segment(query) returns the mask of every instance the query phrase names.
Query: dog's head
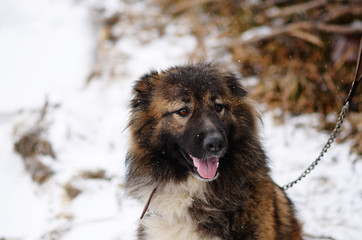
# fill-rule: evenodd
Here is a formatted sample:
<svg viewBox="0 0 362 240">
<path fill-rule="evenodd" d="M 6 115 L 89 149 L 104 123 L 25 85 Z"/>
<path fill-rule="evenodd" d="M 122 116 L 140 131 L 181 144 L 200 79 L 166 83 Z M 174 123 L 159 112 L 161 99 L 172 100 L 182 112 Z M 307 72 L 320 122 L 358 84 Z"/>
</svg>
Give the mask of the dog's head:
<svg viewBox="0 0 362 240">
<path fill-rule="evenodd" d="M 238 82 L 237 78 L 231 73 L 222 71 L 210 64 L 185 65 L 171 68 L 160 73 L 155 71 L 145 75 L 137 82 L 134 88 L 132 103 L 132 114 L 130 120 L 130 125 L 132 141 L 128 161 L 142 174 L 150 173 L 159 178 L 181 178 L 193 174 L 203 180 L 210 181 L 216 179 L 220 168 L 227 165 L 230 160 L 227 156 L 231 152 L 237 152 L 237 144 L 242 144 L 242 141 L 253 141 L 256 130 L 256 115 L 254 109 L 246 96 L 246 92 Z"/>
</svg>

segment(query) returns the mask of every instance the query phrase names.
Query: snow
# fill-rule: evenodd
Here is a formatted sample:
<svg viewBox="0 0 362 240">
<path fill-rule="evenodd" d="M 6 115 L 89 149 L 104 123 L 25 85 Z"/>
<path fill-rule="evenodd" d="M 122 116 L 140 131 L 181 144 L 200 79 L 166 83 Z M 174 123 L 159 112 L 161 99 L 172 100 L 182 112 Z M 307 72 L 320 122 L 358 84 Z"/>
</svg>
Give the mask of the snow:
<svg viewBox="0 0 362 240">
<path fill-rule="evenodd" d="M 119 70 L 114 78 L 102 74 L 87 84 L 87 77 L 91 73 L 98 39 L 96 28 L 91 19 L 93 6 L 102 5 L 107 15 L 114 13 L 114 8 L 124 11 L 131 9 L 140 12 L 144 11 L 142 1 L 131 7 L 129 2 L 112 1 L 34 0 L 1 0 L 0 5 L 0 185 L 0 238 L 32 240 L 45 239 L 77 240 L 81 239 L 128 240 L 135 239 L 135 233 L 142 206 L 125 196 L 123 190 L 124 162 L 127 146 L 127 135 L 126 126 L 130 93 L 134 80 L 151 69 L 163 69 L 173 65 L 187 62 L 189 54 L 198 44 L 191 34 L 179 34 L 178 29 L 186 33 L 187 26 L 170 23 L 162 37 L 152 37 L 147 43 L 136 38 L 138 29 L 126 21 L 121 32 L 122 36 L 110 49 L 120 54 L 117 59 Z M 333 146 L 322 161 L 308 177 L 287 192 L 295 204 L 307 234 L 332 237 L 336 239 L 359 239 L 362 234 L 362 161 L 358 156 L 349 153 L 349 142 Z M 282 125 L 274 125 L 271 111 L 263 111 L 263 124 L 261 130 L 265 147 L 269 154 L 274 180 L 282 185 L 296 178 L 317 156 L 328 138 L 328 134 L 315 131 L 316 116 L 304 116 L 289 119 Z M 32 181 L 25 169 L 21 156 L 14 152 L 13 143 L 37 121 L 40 110 L 47 98 L 50 105 L 45 119 L 46 137 L 52 144 L 57 157 L 43 156 L 39 158 L 54 171 L 54 175 L 45 183 L 40 185 Z M 86 179 L 81 176 L 82 171 L 99 169 L 106 170 L 106 179 Z M 67 183 L 83 191 L 71 201 L 63 189 Z M 148 34 L 142 33 L 142 39 Z"/>
<path fill-rule="evenodd" d="M 259 37 L 271 34 L 272 30 L 270 27 L 266 26 L 259 26 L 261 27 L 256 27 L 246 31 L 241 34 L 240 39 L 243 41 L 247 41 L 253 38 L 254 37 L 259 36 Z"/>
<path fill-rule="evenodd" d="M 334 144 L 321 161 L 309 175 L 291 189 L 287 190 L 288 195 L 291 197 L 297 208 L 299 216 L 303 221 L 304 229 L 306 233 L 319 236 L 330 236 L 336 239 L 360 239 L 362 219 L 362 211 L 361 204 L 362 200 L 361 179 L 362 168 L 361 159 L 354 155 L 349 153 L 349 143 Z M 319 156 L 321 150 L 328 139 L 329 135 L 325 133 L 318 132 L 312 127 L 305 127 L 305 123 L 313 126 L 317 120 L 317 116 L 303 116 L 291 119 L 285 124 L 281 126 L 273 126 L 271 113 L 269 112 L 264 115 L 264 126 L 266 142 L 266 148 L 272 161 L 273 179 L 282 186 L 289 182 L 296 179 L 308 166 L 313 161 Z"/>
<path fill-rule="evenodd" d="M 53 0 L 55 1 L 40 0 L 32 1 L 20 0 L 14 1 L 6 0 L 0 2 L 0 27 L 1 43 L 0 48 L 1 56 L 0 61 L 2 76 L 2 86 L 0 90 L 0 110 L 7 111 L 16 109 L 33 107 L 42 103 L 47 94 L 51 101 L 62 101 L 81 88 L 84 83 L 78 79 L 83 79 L 91 62 L 88 50 L 95 44 L 87 39 L 92 37 L 90 25 L 86 23 L 88 19 L 87 10 L 68 1 Z"/>
</svg>

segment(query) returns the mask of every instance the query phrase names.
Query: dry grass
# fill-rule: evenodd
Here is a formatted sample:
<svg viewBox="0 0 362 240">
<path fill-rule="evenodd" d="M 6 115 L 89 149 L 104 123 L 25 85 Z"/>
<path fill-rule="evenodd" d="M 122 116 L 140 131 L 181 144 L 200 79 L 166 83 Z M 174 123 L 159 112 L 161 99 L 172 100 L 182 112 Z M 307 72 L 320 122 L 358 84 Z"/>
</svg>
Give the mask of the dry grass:
<svg viewBox="0 0 362 240">
<path fill-rule="evenodd" d="M 54 159 L 56 158 L 55 153 L 51 144 L 44 136 L 46 131 L 45 122 L 45 117 L 47 113 L 48 106 L 48 102 L 45 102 L 44 106 L 39 112 L 39 116 L 36 122 L 30 128 L 23 132 L 19 138 L 14 144 L 14 150 L 22 156 L 25 168 L 31 177 L 33 181 L 39 184 L 42 184 L 48 180 L 53 174 L 52 169 L 46 165 L 40 160 L 40 156 L 44 156 L 48 155 Z"/>
<path fill-rule="evenodd" d="M 154 0 L 163 9 L 163 13 L 171 15 L 175 18 L 184 17 L 191 17 L 195 22 L 192 31 L 198 39 L 199 49 L 207 52 L 207 47 L 203 46 L 202 36 L 206 39 L 208 28 L 217 29 L 220 41 L 227 39 L 227 50 L 231 54 L 241 73 L 245 76 L 256 76 L 260 79 L 252 92 L 252 96 L 259 101 L 267 103 L 270 108 L 281 108 L 282 112 L 297 115 L 305 113 L 320 113 L 320 129 L 332 130 L 335 122 L 328 122 L 326 116 L 330 114 L 338 114 L 350 89 L 354 76 L 360 38 L 362 34 L 362 6 L 356 1 L 329 1 L 325 0 L 307 1 L 280 1 L 276 0 L 262 1 L 253 5 L 247 1 L 199 0 L 195 1 L 177 0 Z M 348 117 L 351 127 L 346 134 L 354 141 L 353 150 L 362 155 L 362 97 L 360 89 L 353 100 Z M 251 29 L 256 29 L 261 26 L 268 27 L 267 31 L 257 33 L 250 37 L 246 37 L 242 34 Z M 205 17 L 194 18 L 196 13 Z"/>
</svg>

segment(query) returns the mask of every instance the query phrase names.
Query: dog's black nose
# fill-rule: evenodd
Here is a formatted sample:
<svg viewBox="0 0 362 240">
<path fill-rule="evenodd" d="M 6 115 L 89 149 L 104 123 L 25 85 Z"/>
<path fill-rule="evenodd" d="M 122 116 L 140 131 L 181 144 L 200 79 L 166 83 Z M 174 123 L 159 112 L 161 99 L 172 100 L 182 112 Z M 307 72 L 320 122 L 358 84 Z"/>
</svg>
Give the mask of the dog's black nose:
<svg viewBox="0 0 362 240">
<path fill-rule="evenodd" d="M 213 133 L 207 135 L 204 140 L 204 146 L 203 146 L 205 150 L 211 152 L 216 153 L 222 150 L 223 149 L 225 144 L 224 143 L 223 137 L 218 133 Z"/>
</svg>

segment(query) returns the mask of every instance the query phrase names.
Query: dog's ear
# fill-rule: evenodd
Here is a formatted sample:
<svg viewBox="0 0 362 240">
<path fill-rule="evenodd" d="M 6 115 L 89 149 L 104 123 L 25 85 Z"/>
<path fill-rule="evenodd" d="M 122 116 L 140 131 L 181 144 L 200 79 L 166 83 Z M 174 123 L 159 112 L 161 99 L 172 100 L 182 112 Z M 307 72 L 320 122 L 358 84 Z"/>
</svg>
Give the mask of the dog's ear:
<svg viewBox="0 0 362 240">
<path fill-rule="evenodd" d="M 158 71 L 153 70 L 148 73 L 144 74 L 136 83 L 133 89 L 133 97 L 131 101 L 131 106 L 133 110 L 133 111 L 146 110 L 149 106 L 153 88 L 154 88 L 154 83 L 157 78 L 159 75 Z"/>
<path fill-rule="evenodd" d="M 232 94 L 237 97 L 245 97 L 247 96 L 247 92 L 240 83 L 239 80 L 240 80 L 235 74 L 231 73 L 227 73 L 225 77 L 226 79 L 227 84 Z"/>
</svg>

